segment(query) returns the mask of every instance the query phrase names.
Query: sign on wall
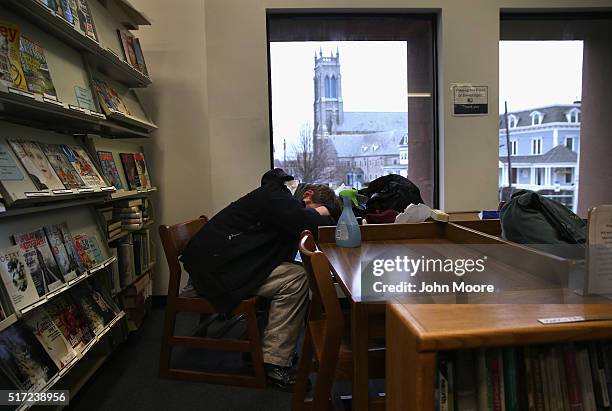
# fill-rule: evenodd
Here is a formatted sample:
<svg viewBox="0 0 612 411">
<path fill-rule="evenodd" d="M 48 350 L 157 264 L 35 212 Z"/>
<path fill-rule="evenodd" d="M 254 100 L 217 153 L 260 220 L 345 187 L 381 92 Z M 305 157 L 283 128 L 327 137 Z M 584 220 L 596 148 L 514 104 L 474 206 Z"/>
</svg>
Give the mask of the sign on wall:
<svg viewBox="0 0 612 411">
<path fill-rule="evenodd" d="M 488 86 L 479 86 L 460 84 L 452 84 L 453 98 L 453 116 L 460 116 L 487 115 L 488 113 Z"/>
</svg>

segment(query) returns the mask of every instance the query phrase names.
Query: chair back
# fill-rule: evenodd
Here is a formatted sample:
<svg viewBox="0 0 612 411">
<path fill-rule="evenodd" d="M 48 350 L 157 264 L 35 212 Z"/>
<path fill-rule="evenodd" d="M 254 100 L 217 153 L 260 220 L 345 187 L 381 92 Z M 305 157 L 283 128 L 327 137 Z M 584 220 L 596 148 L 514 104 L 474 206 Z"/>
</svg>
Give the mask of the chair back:
<svg viewBox="0 0 612 411">
<path fill-rule="evenodd" d="M 308 231 L 304 231 L 300 241 L 299 250 L 304 267 L 308 274 L 310 287 L 312 292 L 311 309 L 309 317 L 309 321 L 316 320 L 325 320 L 326 335 L 339 344 L 342 338 L 344 329 L 344 317 L 333 281 L 333 276 L 331 268 L 331 264 L 323 252 L 317 250 L 313 235 Z"/>
<path fill-rule="evenodd" d="M 182 269 L 179 259 L 188 243 L 195 234 L 201 230 L 204 225 L 208 222 L 207 216 L 201 216 L 200 218 L 170 226 L 166 225 L 160 225 L 158 230 L 166 258 L 169 270 L 169 275 L 168 298 L 174 298 L 178 296 L 179 292 L 180 280 Z"/>
</svg>

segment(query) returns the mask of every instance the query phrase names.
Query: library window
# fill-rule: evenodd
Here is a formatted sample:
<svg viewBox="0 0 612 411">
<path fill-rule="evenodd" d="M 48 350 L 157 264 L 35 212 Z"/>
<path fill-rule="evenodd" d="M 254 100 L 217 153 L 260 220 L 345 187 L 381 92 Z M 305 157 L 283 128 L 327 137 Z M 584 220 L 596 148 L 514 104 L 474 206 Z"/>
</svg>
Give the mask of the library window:
<svg viewBox="0 0 612 411">
<path fill-rule="evenodd" d="M 335 188 L 348 181 L 356 188 L 361 188 L 374 178 L 387 174 L 386 164 L 401 164 L 397 172 L 417 185 L 425 202 L 434 206 L 437 201 L 437 153 L 435 149 L 434 46 L 435 21 L 432 16 L 343 14 L 333 15 L 268 13 L 269 78 L 271 101 L 271 132 L 272 160 L 274 167 L 280 167 L 300 181 L 326 184 Z M 357 156 L 378 156 L 355 161 Z"/>
</svg>

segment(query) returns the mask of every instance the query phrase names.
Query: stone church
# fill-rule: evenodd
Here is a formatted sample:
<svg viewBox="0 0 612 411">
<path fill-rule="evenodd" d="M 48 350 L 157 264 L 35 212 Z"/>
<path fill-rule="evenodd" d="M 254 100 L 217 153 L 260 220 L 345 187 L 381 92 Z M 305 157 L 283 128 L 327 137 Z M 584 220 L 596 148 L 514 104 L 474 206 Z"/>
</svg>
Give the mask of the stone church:
<svg viewBox="0 0 612 411">
<path fill-rule="evenodd" d="M 359 188 L 365 183 L 387 174 L 399 174 L 407 177 L 408 165 L 408 146 L 407 125 L 408 117 L 406 112 L 345 112 L 343 107 L 341 70 L 339 49 L 325 57 L 321 49 L 314 57 L 314 122 L 313 135 L 315 144 L 322 142 L 329 142 L 333 148 L 337 168 L 341 168 L 345 174 L 344 183 Z"/>
</svg>

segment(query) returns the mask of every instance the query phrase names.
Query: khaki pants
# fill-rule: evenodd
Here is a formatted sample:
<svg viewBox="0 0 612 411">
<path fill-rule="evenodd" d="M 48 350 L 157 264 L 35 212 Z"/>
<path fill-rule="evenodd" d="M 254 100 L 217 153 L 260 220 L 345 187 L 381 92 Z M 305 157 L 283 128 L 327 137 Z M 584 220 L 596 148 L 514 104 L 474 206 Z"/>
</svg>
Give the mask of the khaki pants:
<svg viewBox="0 0 612 411">
<path fill-rule="evenodd" d="M 302 266 L 285 262 L 274 269 L 266 280 L 255 294 L 270 300 L 268 320 L 262 339 L 264 362 L 284 367 L 290 366 L 296 347 L 298 336 L 304 324 L 307 307 L 309 291 L 307 274 Z"/>
</svg>

